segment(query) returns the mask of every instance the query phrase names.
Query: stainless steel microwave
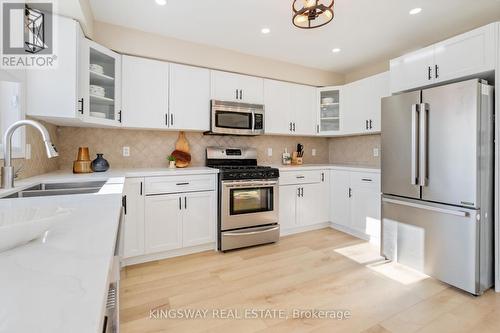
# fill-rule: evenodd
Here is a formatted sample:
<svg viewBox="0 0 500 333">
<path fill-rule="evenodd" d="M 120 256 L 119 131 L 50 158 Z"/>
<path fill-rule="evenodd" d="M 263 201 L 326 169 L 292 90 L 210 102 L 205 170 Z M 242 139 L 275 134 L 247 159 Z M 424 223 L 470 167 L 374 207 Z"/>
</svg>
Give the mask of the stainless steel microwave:
<svg viewBox="0 0 500 333">
<path fill-rule="evenodd" d="M 249 135 L 257 135 L 264 134 L 264 105 L 231 102 L 212 100 L 211 103 L 211 130 L 209 134 Z"/>
</svg>

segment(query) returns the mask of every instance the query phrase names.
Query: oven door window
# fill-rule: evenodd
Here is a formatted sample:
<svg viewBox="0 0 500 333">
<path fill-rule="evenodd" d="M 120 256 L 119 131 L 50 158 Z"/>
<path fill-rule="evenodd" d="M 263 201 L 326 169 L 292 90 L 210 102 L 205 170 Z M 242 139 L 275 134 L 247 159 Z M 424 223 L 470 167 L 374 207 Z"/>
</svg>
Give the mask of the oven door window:
<svg viewBox="0 0 500 333">
<path fill-rule="evenodd" d="M 252 113 L 239 112 L 221 111 L 216 111 L 215 119 L 216 127 L 222 128 L 239 129 L 243 129 L 252 130 Z"/>
<path fill-rule="evenodd" d="M 230 189 L 230 215 L 237 215 L 262 212 L 273 211 L 273 187 L 263 187 L 259 188 L 246 188 Z"/>
</svg>

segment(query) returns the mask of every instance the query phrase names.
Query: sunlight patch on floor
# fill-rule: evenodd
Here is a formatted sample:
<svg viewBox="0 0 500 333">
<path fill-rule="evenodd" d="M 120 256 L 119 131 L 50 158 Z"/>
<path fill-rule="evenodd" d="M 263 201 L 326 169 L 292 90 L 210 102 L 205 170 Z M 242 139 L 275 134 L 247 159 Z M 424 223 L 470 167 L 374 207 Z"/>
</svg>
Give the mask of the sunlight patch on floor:
<svg viewBox="0 0 500 333">
<path fill-rule="evenodd" d="M 336 249 L 334 251 L 358 263 L 363 264 L 371 263 L 380 261 L 385 259 L 380 256 L 380 252 L 379 245 L 367 242 L 368 243 L 363 243 Z"/>
<path fill-rule="evenodd" d="M 429 278 L 429 276 L 422 273 L 406 266 L 393 262 L 388 262 L 384 263 L 379 263 L 367 265 L 368 268 L 393 280 L 405 285 L 409 285 Z"/>
</svg>

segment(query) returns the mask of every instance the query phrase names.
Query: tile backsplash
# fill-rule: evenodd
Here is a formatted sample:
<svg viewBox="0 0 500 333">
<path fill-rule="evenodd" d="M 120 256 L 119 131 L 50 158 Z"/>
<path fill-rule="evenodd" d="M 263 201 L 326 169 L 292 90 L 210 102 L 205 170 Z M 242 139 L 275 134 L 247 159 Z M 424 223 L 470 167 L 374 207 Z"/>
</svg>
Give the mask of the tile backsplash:
<svg viewBox="0 0 500 333">
<path fill-rule="evenodd" d="M 60 156 L 54 159 L 48 159 L 45 154 L 44 146 L 38 132 L 31 128 L 27 129 L 27 143 L 31 144 L 31 159 L 15 159 L 13 163 L 16 170 L 22 166 L 19 178 L 26 178 L 60 169 L 71 170 L 79 146 L 89 146 L 92 160 L 96 153 L 104 153 L 104 157 L 110 162 L 112 168 L 134 168 L 167 167 L 166 157 L 175 149 L 175 143 L 179 132 L 142 130 L 66 127 L 57 127 L 53 125 L 44 123 L 58 149 Z M 186 137 L 190 145 L 193 166 L 203 166 L 205 162 L 205 148 L 209 146 L 248 147 L 256 147 L 258 154 L 258 163 L 263 164 L 281 164 L 281 155 L 286 147 L 290 153 L 295 150 L 298 142 L 305 146 L 304 164 L 324 164 L 329 163 L 354 164 L 380 167 L 380 135 L 373 135 L 333 138 L 296 137 L 280 136 L 258 136 L 254 137 L 232 136 L 215 136 L 194 132 L 187 132 Z M 123 147 L 130 147 L 130 156 L 125 158 L 122 154 Z M 379 157 L 373 157 L 373 148 L 379 148 Z M 272 148 L 272 156 L 268 156 L 268 148 Z M 312 156 L 312 149 L 316 149 L 316 156 Z"/>
<path fill-rule="evenodd" d="M 374 135 L 353 136 L 347 137 L 333 138 L 329 139 L 329 163 L 365 165 L 365 166 L 380 167 L 381 143 L 381 137 L 379 133 Z M 378 156 L 374 156 L 374 149 L 378 149 Z"/>
<path fill-rule="evenodd" d="M 175 149 L 175 143 L 178 137 L 178 132 L 144 130 L 83 128 L 69 127 L 58 127 L 58 147 L 61 155 L 58 159 L 58 165 L 60 169 L 71 169 L 77 153 L 78 147 L 85 146 L 89 147 L 93 159 L 96 153 L 103 153 L 113 169 L 114 168 L 167 167 L 166 157 Z M 303 144 L 305 148 L 304 163 L 313 164 L 329 163 L 329 139 L 325 138 L 274 136 L 258 136 L 254 137 L 232 136 L 221 136 L 205 135 L 195 132 L 187 132 L 186 137 L 190 146 L 192 158 L 191 166 L 203 166 L 205 162 L 205 148 L 209 146 L 246 147 L 256 147 L 258 154 L 258 164 L 281 164 L 281 155 L 286 147 L 290 152 L 296 149 L 297 142 Z M 122 152 L 123 147 L 130 147 L 130 157 L 123 157 Z M 272 148 L 272 156 L 268 156 L 268 148 Z M 316 156 L 312 156 L 312 149 L 316 149 Z"/>
</svg>

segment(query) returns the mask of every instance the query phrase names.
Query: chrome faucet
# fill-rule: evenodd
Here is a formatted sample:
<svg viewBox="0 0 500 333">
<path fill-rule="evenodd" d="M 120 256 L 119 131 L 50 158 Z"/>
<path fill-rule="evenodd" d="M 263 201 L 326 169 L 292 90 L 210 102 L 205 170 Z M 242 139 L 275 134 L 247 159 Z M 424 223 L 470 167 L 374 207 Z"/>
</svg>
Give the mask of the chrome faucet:
<svg viewBox="0 0 500 333">
<path fill-rule="evenodd" d="M 1 187 L 5 189 L 14 188 L 14 169 L 12 166 L 12 151 L 11 153 L 12 145 L 12 138 L 13 134 L 18 127 L 29 125 L 35 128 L 41 133 L 44 143 L 47 155 L 50 158 L 57 157 L 58 153 L 54 145 L 52 144 L 50 136 L 46 128 L 40 123 L 35 121 L 29 120 L 22 120 L 16 122 L 9 126 L 4 134 L 2 144 L 3 142 L 4 165 L 1 169 L 2 179 Z"/>
</svg>

